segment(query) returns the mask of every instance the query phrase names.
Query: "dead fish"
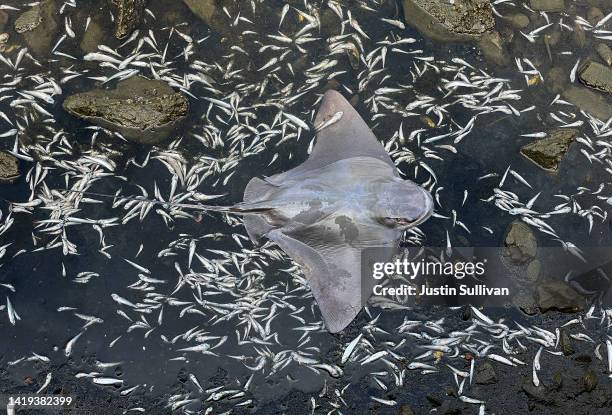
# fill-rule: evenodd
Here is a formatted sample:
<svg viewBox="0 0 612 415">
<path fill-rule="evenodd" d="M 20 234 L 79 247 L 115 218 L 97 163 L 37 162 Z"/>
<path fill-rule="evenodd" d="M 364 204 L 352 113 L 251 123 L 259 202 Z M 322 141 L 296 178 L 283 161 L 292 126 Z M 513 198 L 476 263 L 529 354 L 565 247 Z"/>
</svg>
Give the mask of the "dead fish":
<svg viewBox="0 0 612 415">
<path fill-rule="evenodd" d="M 71 354 L 75 343 L 81 337 L 84 332 L 85 331 L 82 331 L 71 339 L 67 343 L 65 347 L 64 353 L 66 357 L 70 357 Z"/>
</svg>

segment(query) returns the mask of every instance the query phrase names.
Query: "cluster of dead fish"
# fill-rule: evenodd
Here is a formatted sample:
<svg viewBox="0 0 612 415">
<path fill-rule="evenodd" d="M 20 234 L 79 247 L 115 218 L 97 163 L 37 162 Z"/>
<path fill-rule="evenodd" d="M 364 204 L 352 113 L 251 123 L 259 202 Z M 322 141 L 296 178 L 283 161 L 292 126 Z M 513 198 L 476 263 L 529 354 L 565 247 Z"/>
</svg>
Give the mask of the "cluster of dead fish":
<svg viewBox="0 0 612 415">
<path fill-rule="evenodd" d="M 477 132 L 479 126 L 502 117 L 520 117 L 529 112 L 552 113 L 561 127 L 582 128 L 576 144 L 592 168 L 612 175 L 612 159 L 608 138 L 612 133 L 609 120 L 598 120 L 556 96 L 545 109 L 522 102 L 520 84 L 490 73 L 461 58 L 442 59 L 424 52 L 421 41 L 408 36 L 394 16 L 378 16 L 375 2 L 361 1 L 357 12 L 336 1 L 323 2 L 336 14 L 342 34 L 326 39 L 319 38 L 320 21 L 313 5 L 283 8 L 277 31 L 258 33 L 245 15 L 233 17 L 248 44 L 225 43 L 217 61 L 207 60 L 208 39 L 191 37 L 185 25 L 136 31 L 116 49 L 100 44 L 97 52 L 81 55 L 70 49 L 78 23 L 69 17 L 72 7 L 62 8 L 66 24 L 47 65 L 23 48 L 13 57 L 0 55 L 0 138 L 14 141 L 10 153 L 24 162 L 30 197 L 0 204 L 0 257 L 5 263 L 20 254 L 59 249 L 63 255 L 98 255 L 70 241 L 72 229 L 96 233 L 99 241 L 98 253 L 110 261 L 124 262 L 134 270 L 125 292 L 108 294 L 117 305 L 118 325 L 70 306 L 68 298 L 57 309 L 84 322 L 82 330 L 66 341 L 62 356 L 71 357 L 91 326 L 124 327 L 126 332 L 109 341 L 110 349 L 128 335 L 156 336 L 177 352 L 170 359 L 188 363 L 191 353 L 239 361 L 250 375 L 240 386 L 204 386 L 193 373 L 188 378 L 198 392 L 169 395 L 168 408 L 181 411 L 194 402 L 202 402 L 206 413 L 231 413 L 231 407 L 251 405 L 253 384 L 290 367 L 301 367 L 334 380 L 310 400 L 313 413 L 346 413 L 345 391 L 353 386 L 343 375 L 357 366 L 371 367 L 372 379 L 381 391 L 371 401 L 391 407 L 398 403 L 384 395 L 391 387 L 404 385 L 411 370 L 426 375 L 447 373 L 457 386 L 460 400 L 478 407 L 480 415 L 489 411 L 485 401 L 469 396 L 475 363 L 487 359 L 501 365 L 533 365 L 533 385 L 539 385 L 538 371 L 545 359 L 559 358 L 559 328 L 548 329 L 492 319 L 476 309 L 465 327 L 446 325 L 444 321 L 405 321 L 393 330 L 385 330 L 371 307 L 359 334 L 345 344 L 339 361 L 321 359 L 329 340 L 299 266 L 289 263 L 281 250 L 270 241 L 257 248 L 250 243 L 239 218 L 221 214 L 220 232 L 179 234 L 165 246 L 153 246 L 153 241 L 136 242 L 133 256 L 115 251 L 104 230 L 150 220 L 150 215 L 159 215 L 168 227 L 181 220 L 193 220 L 194 214 L 180 204 L 212 201 L 222 197 L 246 159 L 264 155 L 268 166 L 292 160 L 294 144 L 308 139 L 307 152 L 312 151 L 315 131 L 314 112 L 330 80 L 344 81 L 352 66 L 358 77 L 349 85 L 341 83 L 340 90 L 348 95 L 358 94 L 371 115 L 368 122 L 376 132 L 383 123 L 392 133 L 379 138 L 402 173 L 432 191 L 437 204 L 434 216 L 448 231 L 446 241 L 426 241 L 451 246 L 456 235 L 492 231 L 486 223 L 471 223 L 457 214 L 480 202 L 520 217 L 543 234 L 573 250 L 572 236 L 546 223 L 553 216 L 577 215 L 584 219 L 586 233 L 605 220 L 612 201 L 608 181 L 567 194 L 555 194 L 563 203 L 546 207 L 547 198 L 530 183 L 530 176 L 505 165 L 495 172 L 484 172 L 478 186 L 490 185 L 491 197 L 483 201 L 471 196 L 470 189 L 456 189 L 436 171 L 459 151 L 462 140 L 477 139 L 490 146 Z M 205 106 L 197 122 L 182 135 L 120 166 L 119 134 L 94 125 L 79 132 L 85 145 L 75 145 L 75 134 L 64 127 L 51 107 L 75 81 L 106 85 L 138 74 L 163 81 Z M 612 309 L 593 310 L 566 323 L 575 340 L 591 343 L 597 359 L 607 361 L 608 373 L 612 373 L 612 346 L 607 332 Z M 106 372 L 118 364 L 99 362 L 92 372 L 74 374 L 99 385 L 119 386 L 121 395 L 128 395 L 145 385 L 129 385 Z M 167 168 L 168 189 L 154 181 L 134 183 L 121 173 L 127 167 L 150 170 Z M 95 269 L 76 273 L 64 265 L 54 275 L 83 285 L 105 273 Z M 32 236 L 9 241 L 2 239 L 16 220 L 31 220 L 36 224 Z M 7 302 L 0 306 L 10 324 L 18 326 L 20 304 L 12 303 L 13 285 L 1 284 Z M 162 259 L 173 258 L 175 275 L 159 274 L 154 263 L 140 262 L 140 254 L 146 251 Z M 378 40 L 366 32 L 365 20 L 378 17 L 385 23 L 389 33 Z M 169 318 L 200 317 L 201 324 L 185 332 L 175 332 Z M 257 53 L 267 60 L 251 73 L 236 63 Z M 34 360 L 47 364 L 54 358 L 39 351 L 16 360 L 11 365 Z M 517 60 L 518 71 L 525 76 L 542 75 L 530 61 Z M 585 331 L 582 319 L 599 319 L 603 337 Z M 433 75 L 439 82 L 432 91 L 418 90 L 416 81 Z M 407 242 L 420 245 L 428 239 L 417 227 L 406 235 Z M 289 18 L 302 23 L 296 33 L 289 33 L 282 24 Z M 608 35 L 602 24 L 589 28 L 578 22 L 604 41 Z M 117 189 L 112 198 L 98 194 L 97 185 Z M 461 206 L 446 204 L 450 192 L 461 194 Z M 397 61 L 410 62 L 409 76 L 393 67 Z M 294 70 L 296 58 L 308 56 L 306 69 Z M 329 53 L 316 55 L 310 52 L 323 41 Z M 265 276 L 280 268 L 283 279 L 273 280 Z M 463 368 L 466 352 L 473 356 L 468 370 Z M 65 186 L 51 185 L 50 177 L 61 178 Z M 188 158 L 183 146 L 197 146 Z M 241 354 L 223 354 L 228 345 Z M 535 39 L 545 28 L 524 35 Z M 529 132 L 533 138 L 545 137 L 546 132 Z M 70 67 L 58 62 L 58 56 L 70 60 Z M 422 128 L 413 128 L 418 119 Z"/>
</svg>

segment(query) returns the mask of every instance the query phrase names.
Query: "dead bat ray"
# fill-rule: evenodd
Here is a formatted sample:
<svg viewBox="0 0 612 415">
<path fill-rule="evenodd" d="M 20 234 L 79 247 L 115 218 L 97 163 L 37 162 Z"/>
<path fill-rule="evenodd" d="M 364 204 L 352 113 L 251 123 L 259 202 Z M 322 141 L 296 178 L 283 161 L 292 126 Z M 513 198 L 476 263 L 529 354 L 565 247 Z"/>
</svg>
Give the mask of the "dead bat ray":
<svg viewBox="0 0 612 415">
<path fill-rule="evenodd" d="M 244 201 L 233 206 L 230 211 L 244 215 L 244 223 L 251 240 L 257 241 L 264 237 L 273 241 L 296 262 L 300 264 L 320 310 L 327 329 L 333 333 L 341 331 L 353 320 L 369 297 L 374 280 L 361 275 L 361 250 L 368 247 L 397 246 L 404 231 L 425 221 L 432 214 L 433 202 L 430 193 L 411 181 L 402 179 L 390 157 L 355 109 L 337 91 L 328 91 L 324 96 L 315 120 L 315 126 L 319 126 L 315 145 L 309 158 L 302 164 L 288 171 L 262 179 L 253 177 L 244 191 Z M 366 297 L 362 295 L 363 283 L 369 287 Z"/>
<path fill-rule="evenodd" d="M 361 276 L 361 253 L 363 249 L 373 247 L 397 247 L 404 231 L 423 222 L 432 215 L 433 201 L 430 193 L 409 180 L 402 179 L 390 157 L 355 109 L 337 91 L 328 91 L 324 96 L 315 120 L 317 139 L 311 154 L 305 162 L 291 170 L 262 179 L 254 177 L 247 185 L 242 202 L 231 206 L 217 206 L 197 204 L 177 204 L 154 201 L 148 202 L 211 211 L 217 211 L 243 215 L 246 229 L 251 239 L 256 242 L 265 237 L 273 241 L 296 262 L 300 264 L 320 310 L 327 329 L 333 333 L 341 331 L 353 320 L 370 296 L 375 282 L 371 276 Z M 82 193 L 111 197 L 115 196 L 89 192 Z"/>
</svg>

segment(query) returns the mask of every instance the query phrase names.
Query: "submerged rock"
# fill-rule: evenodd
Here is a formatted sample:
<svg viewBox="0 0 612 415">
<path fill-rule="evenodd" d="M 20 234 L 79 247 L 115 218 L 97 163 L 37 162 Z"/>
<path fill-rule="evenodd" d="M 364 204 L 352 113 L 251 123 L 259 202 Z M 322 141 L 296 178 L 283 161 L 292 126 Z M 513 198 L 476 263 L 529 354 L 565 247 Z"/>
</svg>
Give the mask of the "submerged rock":
<svg viewBox="0 0 612 415">
<path fill-rule="evenodd" d="M 0 31 L 4 30 L 8 21 L 8 13 L 4 10 L 0 10 Z"/>
<path fill-rule="evenodd" d="M 574 354 L 575 352 L 572 342 L 572 340 L 568 333 L 565 329 L 561 329 L 560 332 L 559 340 L 559 344 L 560 348 L 564 355 L 568 356 Z"/>
<path fill-rule="evenodd" d="M 581 82 L 589 87 L 603 91 L 608 93 L 612 93 L 612 68 L 599 63 L 590 61 L 582 69 L 578 75 Z"/>
<path fill-rule="evenodd" d="M 605 17 L 603 12 L 598 8 L 596 7 L 592 7 L 588 10 L 587 15 L 587 20 L 593 25 L 594 25 L 599 21 Z"/>
<path fill-rule="evenodd" d="M 96 20 L 92 20 L 81 40 L 80 45 L 81 50 L 86 53 L 95 52 L 98 46 L 101 42 L 104 36 L 104 33 L 100 25 Z"/>
<path fill-rule="evenodd" d="M 561 281 L 552 280 L 548 280 L 538 285 L 537 289 L 538 305 L 541 311 L 544 312 L 551 310 L 555 310 L 565 312 L 577 312 L 582 310 L 584 306 L 584 298 L 581 296 L 567 284 Z"/>
<path fill-rule="evenodd" d="M 217 3 L 219 2 L 223 3 L 223 1 L 217 0 L 183 0 L 190 10 L 212 29 L 217 32 L 224 35 L 229 35 L 230 33 L 229 27 L 227 23 L 227 16 L 223 13 L 222 4 L 218 5 Z"/>
<path fill-rule="evenodd" d="M 403 0 L 404 17 L 407 22 L 418 29 L 422 34 L 435 40 L 444 41 L 461 41 L 478 40 L 481 35 L 493 29 L 495 23 L 490 2 L 486 0 L 456 0 L 452 3 L 447 0 Z"/>
<path fill-rule="evenodd" d="M 531 290 L 522 289 L 517 292 L 512 298 L 512 304 L 519 308 L 523 312 L 528 315 L 533 315 L 537 314 L 539 309 L 534 295 Z"/>
<path fill-rule="evenodd" d="M 0 52 L 4 52 L 9 39 L 9 34 L 7 33 L 0 33 Z"/>
<path fill-rule="evenodd" d="M 521 13 L 517 13 L 506 17 L 504 18 L 512 24 L 512 26 L 518 29 L 523 29 L 529 26 L 530 22 L 529 17 L 526 15 Z"/>
<path fill-rule="evenodd" d="M 583 28 L 580 24 L 576 23 L 575 22 L 574 29 L 573 39 L 576 45 L 577 46 L 581 48 L 585 46 L 586 40 L 586 34 Z"/>
<path fill-rule="evenodd" d="M 405 404 L 401 406 L 399 410 L 398 415 L 415 415 L 415 414 L 412 408 L 407 404 Z"/>
<path fill-rule="evenodd" d="M 188 6 L 191 11 L 208 24 L 211 20 L 216 10 L 216 0 L 184 0 L 184 3 Z"/>
<path fill-rule="evenodd" d="M 14 31 L 22 35 L 30 51 L 35 55 L 39 57 L 48 55 L 56 36 L 58 29 L 58 25 L 56 20 L 57 8 L 54 0 L 47 0 L 41 2 L 22 14 L 14 21 Z"/>
<path fill-rule="evenodd" d="M 11 183 L 20 177 L 17 159 L 13 156 L 4 152 L 0 152 L 0 183 Z"/>
<path fill-rule="evenodd" d="M 461 410 L 457 400 L 453 399 L 445 399 L 442 403 L 439 408 L 437 408 L 436 414 L 447 415 L 459 415 L 461 414 Z"/>
<path fill-rule="evenodd" d="M 558 129 L 551 132 L 549 137 L 537 140 L 522 147 L 520 151 L 528 159 L 543 169 L 553 172 L 557 172 L 559 168 L 560 162 L 565 155 L 577 134 L 577 130 L 571 129 Z"/>
<path fill-rule="evenodd" d="M 538 386 L 533 385 L 532 379 L 529 378 L 524 381 L 522 385 L 522 389 L 529 398 L 537 402 L 547 405 L 552 405 L 555 401 L 554 397 L 550 394 L 550 390 L 541 384 Z"/>
<path fill-rule="evenodd" d="M 581 379 L 583 387 L 583 390 L 587 392 L 591 392 L 592 391 L 597 387 L 598 381 L 597 375 L 591 370 L 585 372 Z"/>
<path fill-rule="evenodd" d="M 14 24 L 14 28 L 17 33 L 24 33 L 33 30 L 40 25 L 41 21 L 42 23 L 41 9 L 39 5 L 35 5 L 29 10 L 23 13 L 15 20 Z"/>
<path fill-rule="evenodd" d="M 503 254 L 511 258 L 514 263 L 525 263 L 535 258 L 537 251 L 537 240 L 530 227 L 524 223 L 518 220 L 511 223 L 504 241 L 505 248 Z"/>
<path fill-rule="evenodd" d="M 474 377 L 475 383 L 483 385 L 489 384 L 493 384 L 497 382 L 496 374 L 494 368 L 490 362 L 486 361 L 477 366 L 475 370 L 475 374 Z"/>
<path fill-rule="evenodd" d="M 604 62 L 609 66 L 612 66 L 612 49 L 607 45 L 603 43 L 601 43 L 596 46 L 596 50 L 599 55 Z"/>
<path fill-rule="evenodd" d="M 540 11 L 559 12 L 565 10 L 564 0 L 530 0 L 530 6 L 533 10 Z"/>
<path fill-rule="evenodd" d="M 541 268 L 541 263 L 539 260 L 535 259 L 528 264 L 527 269 L 527 276 L 530 281 L 536 281 L 538 278 L 540 274 Z"/>
<path fill-rule="evenodd" d="M 64 109 L 73 115 L 114 131 L 118 131 L 126 138 L 138 143 L 147 144 L 155 144 L 167 138 L 173 129 L 187 114 L 189 105 L 186 96 L 176 92 L 164 82 L 150 80 L 138 76 L 119 82 L 115 90 L 98 89 L 70 96 L 65 100 L 63 105 Z"/>
<path fill-rule="evenodd" d="M 580 87 L 570 86 L 562 92 L 563 98 L 579 107 L 581 109 L 593 115 L 601 120 L 606 120 L 612 116 L 612 105 L 602 94 Z"/>
<path fill-rule="evenodd" d="M 119 39 L 124 38 L 132 33 L 132 31 L 140 25 L 142 18 L 145 4 L 145 0 L 111 0 L 116 9 L 115 28 L 115 36 Z"/>
<path fill-rule="evenodd" d="M 497 31 L 492 31 L 484 34 L 477 44 L 479 46 L 484 56 L 489 60 L 498 65 L 506 65 L 511 61 L 506 53 L 505 42 Z"/>
<path fill-rule="evenodd" d="M 442 400 L 439 396 L 431 394 L 427 395 L 426 394 L 426 398 L 432 406 L 436 407 L 440 407 L 442 404 Z"/>
</svg>

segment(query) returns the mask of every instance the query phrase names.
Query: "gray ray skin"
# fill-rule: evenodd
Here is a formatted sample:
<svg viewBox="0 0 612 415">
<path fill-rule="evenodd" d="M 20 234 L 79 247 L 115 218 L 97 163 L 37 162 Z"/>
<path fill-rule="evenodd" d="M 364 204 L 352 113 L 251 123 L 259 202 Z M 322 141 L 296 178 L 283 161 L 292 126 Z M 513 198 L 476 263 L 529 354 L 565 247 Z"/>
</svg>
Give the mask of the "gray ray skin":
<svg viewBox="0 0 612 415">
<path fill-rule="evenodd" d="M 262 179 L 254 178 L 247 185 L 242 202 L 233 206 L 230 211 L 244 215 L 245 228 L 254 242 L 264 237 L 276 242 L 282 250 L 301 266 L 329 331 L 335 333 L 342 330 L 353 320 L 367 300 L 375 281 L 369 276 L 361 276 L 361 248 L 382 246 L 397 247 L 403 231 L 428 219 L 433 212 L 433 201 L 429 192 L 410 181 L 402 179 L 388 154 L 353 107 L 337 91 L 328 91 L 324 96 L 315 120 L 316 127 L 342 112 L 341 118 L 318 132 L 315 145 L 309 158 L 302 164 L 291 170 Z"/>
</svg>

